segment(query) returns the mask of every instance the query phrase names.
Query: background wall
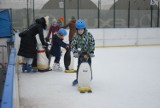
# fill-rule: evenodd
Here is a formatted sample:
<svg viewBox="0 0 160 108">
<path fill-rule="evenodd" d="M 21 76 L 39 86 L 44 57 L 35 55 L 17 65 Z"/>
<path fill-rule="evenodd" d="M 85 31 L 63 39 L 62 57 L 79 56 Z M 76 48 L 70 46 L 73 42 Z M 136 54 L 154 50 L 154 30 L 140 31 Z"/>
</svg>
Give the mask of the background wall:
<svg viewBox="0 0 160 108">
<path fill-rule="evenodd" d="M 137 45 L 147 45 L 160 44 L 160 28 L 110 28 L 106 29 L 89 29 L 89 30 L 93 35 L 95 38 L 96 42 L 96 46 L 120 46 Z"/>
<path fill-rule="evenodd" d="M 96 47 L 100 47 L 115 46 L 128 46 L 133 45 L 131 46 L 148 45 L 155 45 L 160 44 L 160 28 L 108 28 L 100 29 L 96 28 L 98 29 L 88 29 L 89 32 L 93 35 L 95 39 Z M 18 48 L 19 48 L 19 45 L 20 39 L 17 33 L 16 36 L 16 43 L 15 47 Z M 66 36 L 64 40 L 67 44 L 68 42 L 68 36 Z M 46 29 L 44 32 L 44 36 L 47 36 L 48 31 Z M 68 34 L 69 34 L 69 30 L 67 29 Z"/>
</svg>

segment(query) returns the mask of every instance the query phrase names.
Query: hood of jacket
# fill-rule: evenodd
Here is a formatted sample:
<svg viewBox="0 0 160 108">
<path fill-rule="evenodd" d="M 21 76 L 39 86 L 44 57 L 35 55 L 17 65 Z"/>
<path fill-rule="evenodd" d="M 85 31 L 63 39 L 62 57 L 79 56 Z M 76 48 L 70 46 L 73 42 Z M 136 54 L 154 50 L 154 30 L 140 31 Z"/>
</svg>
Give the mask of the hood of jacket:
<svg viewBox="0 0 160 108">
<path fill-rule="evenodd" d="M 34 21 L 38 24 L 42 25 L 43 29 L 46 29 L 47 27 L 46 22 L 44 17 L 40 18 L 35 20 L 37 21 Z"/>
</svg>

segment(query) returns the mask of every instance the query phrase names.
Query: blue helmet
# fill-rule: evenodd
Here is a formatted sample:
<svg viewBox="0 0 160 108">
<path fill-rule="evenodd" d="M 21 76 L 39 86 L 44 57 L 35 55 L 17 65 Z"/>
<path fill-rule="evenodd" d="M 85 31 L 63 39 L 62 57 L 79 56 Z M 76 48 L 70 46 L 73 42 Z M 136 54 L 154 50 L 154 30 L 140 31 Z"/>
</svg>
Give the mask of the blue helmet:
<svg viewBox="0 0 160 108">
<path fill-rule="evenodd" d="M 66 34 L 67 36 L 67 31 L 65 29 L 61 28 L 58 30 L 58 33 L 65 36 Z"/>
<path fill-rule="evenodd" d="M 78 19 L 75 24 L 77 30 L 78 29 L 82 29 L 86 28 L 86 25 L 84 20 L 80 19 Z"/>
</svg>

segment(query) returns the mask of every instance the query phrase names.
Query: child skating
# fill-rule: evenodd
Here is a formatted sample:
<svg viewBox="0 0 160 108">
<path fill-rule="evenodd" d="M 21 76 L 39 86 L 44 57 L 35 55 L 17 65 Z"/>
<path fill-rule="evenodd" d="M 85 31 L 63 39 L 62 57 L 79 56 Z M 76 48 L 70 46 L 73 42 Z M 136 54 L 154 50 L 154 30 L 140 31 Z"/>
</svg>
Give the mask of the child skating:
<svg viewBox="0 0 160 108">
<path fill-rule="evenodd" d="M 52 35 L 54 35 L 53 38 L 54 41 L 52 42 L 51 51 L 50 49 L 50 54 L 55 57 L 54 63 L 53 66 L 53 71 L 63 71 L 62 67 L 60 67 L 61 52 L 61 47 L 66 48 L 64 49 L 69 50 L 69 45 L 67 45 L 67 44 L 63 42 L 64 38 L 64 36 L 68 35 L 67 34 L 66 30 L 62 28 L 57 31 L 59 32 L 56 32 Z"/>
<path fill-rule="evenodd" d="M 81 19 L 77 20 L 75 25 L 76 27 L 76 32 L 71 42 L 70 46 L 72 51 L 74 55 L 74 57 L 78 58 L 78 62 L 76 78 L 73 82 L 73 86 L 77 85 L 78 83 L 78 90 L 81 92 L 92 92 L 90 85 L 89 81 L 90 82 L 92 78 L 92 76 L 91 61 L 91 57 L 94 57 L 95 43 L 95 41 L 91 33 L 87 31 L 85 21 Z M 85 67 L 87 68 L 87 72 L 85 73 L 81 73 L 85 71 Z M 86 83 L 85 87 L 84 85 L 83 87 L 84 83 Z M 81 56 L 83 55 L 85 54 L 85 56 Z M 87 81 L 89 82 L 85 82 L 85 80 Z"/>
</svg>

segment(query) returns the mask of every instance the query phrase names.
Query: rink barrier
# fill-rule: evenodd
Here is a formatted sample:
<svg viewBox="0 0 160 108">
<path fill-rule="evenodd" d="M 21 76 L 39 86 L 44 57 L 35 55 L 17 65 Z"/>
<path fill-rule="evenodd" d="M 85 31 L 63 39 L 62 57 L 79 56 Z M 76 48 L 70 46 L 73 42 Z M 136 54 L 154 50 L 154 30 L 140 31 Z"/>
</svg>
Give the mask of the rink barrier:
<svg viewBox="0 0 160 108">
<path fill-rule="evenodd" d="M 95 45 L 98 49 L 98 47 L 102 48 L 109 47 L 124 47 L 141 46 L 155 46 L 160 45 L 160 28 L 91 28 L 87 30 L 93 35 L 93 36 L 95 40 Z M 68 38 L 68 36 L 64 37 L 64 42 L 69 43 Z M 48 30 L 45 30 L 44 33 L 47 37 Z M 69 29 L 67 29 L 67 33 L 69 34 Z"/>
<path fill-rule="evenodd" d="M 160 28 L 92 28 L 87 30 L 93 35 L 95 40 L 95 44 L 96 48 L 100 48 L 117 47 L 126 47 L 143 46 L 160 46 L 160 35 L 159 37 L 160 32 Z M 15 36 L 15 48 L 17 49 L 19 48 L 20 40 L 20 36 L 19 38 L 18 33 L 16 33 Z M 65 36 L 64 38 L 64 42 L 69 43 L 68 38 L 68 36 Z M 44 30 L 44 36 L 47 36 L 48 30 Z M 69 34 L 69 29 L 67 29 L 67 34 Z M 39 41 L 38 42 L 39 44 Z"/>
<path fill-rule="evenodd" d="M 135 47 L 148 46 L 160 46 L 160 44 L 143 44 L 141 45 L 124 45 L 112 46 L 95 46 L 95 48 L 107 48 L 120 47 Z"/>
<path fill-rule="evenodd" d="M 9 62 L 8 63 L 6 75 L 4 87 L 2 97 L 1 108 L 13 108 L 13 92 L 14 78 L 15 61 L 16 49 L 14 48 L 12 48 L 11 51 L 9 58 Z"/>
</svg>

